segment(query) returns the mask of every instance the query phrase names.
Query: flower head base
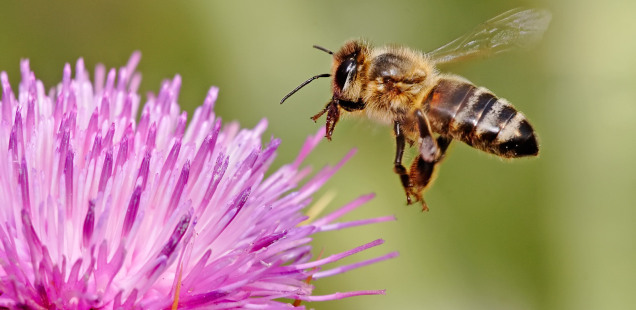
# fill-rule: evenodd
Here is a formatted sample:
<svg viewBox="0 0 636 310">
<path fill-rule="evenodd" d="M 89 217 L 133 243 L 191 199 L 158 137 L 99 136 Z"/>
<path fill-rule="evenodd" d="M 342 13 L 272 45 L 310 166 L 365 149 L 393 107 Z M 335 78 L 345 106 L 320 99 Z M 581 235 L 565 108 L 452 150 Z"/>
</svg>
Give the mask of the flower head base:
<svg viewBox="0 0 636 310">
<path fill-rule="evenodd" d="M 177 101 L 181 80 L 179 76 L 163 83 L 158 96 L 150 96 L 136 122 L 141 97 L 136 93 L 141 77 L 133 71 L 141 56 L 135 52 L 127 65 L 118 71 L 98 66 L 92 83 L 81 59 L 77 62 L 74 79 L 69 65 L 65 65 L 62 83 L 48 93 L 30 69 L 28 61 L 21 62 L 22 79 L 16 99 L 5 72 L 0 73 L 2 92 L 0 112 L 0 157 L 8 159 L 0 163 L 0 306 L 39 309 L 53 308 L 160 309 L 201 307 L 219 309 L 246 307 L 263 308 L 282 308 L 293 307 L 279 299 L 318 301 L 368 294 L 380 294 L 384 291 L 359 291 L 321 296 L 312 295 L 313 286 L 306 281 L 341 273 L 374 262 L 394 257 L 396 253 L 328 270 L 321 270 L 320 266 L 382 243 L 379 239 L 346 252 L 316 259 L 311 258 L 311 235 L 322 231 L 393 220 L 387 217 L 335 224 L 339 217 L 363 204 L 371 195 L 364 196 L 331 214 L 308 223 L 301 211 L 310 204 L 311 197 L 351 154 L 335 167 L 327 167 L 300 186 L 311 171 L 300 166 L 302 161 L 325 134 L 321 132 L 309 138 L 295 161 L 265 177 L 280 141 L 273 139 L 262 148 L 261 136 L 267 122 L 262 121 L 253 130 L 243 129 L 233 122 L 224 126 L 213 111 L 218 89 L 211 88 L 203 105 L 196 110 L 187 127 L 187 114 L 179 109 Z"/>
</svg>

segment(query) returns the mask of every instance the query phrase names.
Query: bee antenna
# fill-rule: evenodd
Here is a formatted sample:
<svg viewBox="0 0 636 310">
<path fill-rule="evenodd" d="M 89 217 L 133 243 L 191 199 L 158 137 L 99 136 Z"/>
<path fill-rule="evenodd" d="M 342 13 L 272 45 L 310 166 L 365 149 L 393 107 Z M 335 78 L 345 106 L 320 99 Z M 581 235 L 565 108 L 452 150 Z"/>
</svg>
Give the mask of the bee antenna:
<svg viewBox="0 0 636 310">
<path fill-rule="evenodd" d="M 320 74 L 312 77 L 302 83 L 285 96 L 281 99 L 280 104 L 281 104 L 287 99 L 295 93 L 300 89 L 308 84 L 314 80 L 318 78 L 324 77 L 328 77 L 331 75 L 327 73 L 324 74 Z"/>
<path fill-rule="evenodd" d="M 325 52 L 331 55 L 333 55 L 333 52 L 323 47 L 317 45 L 313 45 L 313 47 L 317 49 Z"/>
</svg>

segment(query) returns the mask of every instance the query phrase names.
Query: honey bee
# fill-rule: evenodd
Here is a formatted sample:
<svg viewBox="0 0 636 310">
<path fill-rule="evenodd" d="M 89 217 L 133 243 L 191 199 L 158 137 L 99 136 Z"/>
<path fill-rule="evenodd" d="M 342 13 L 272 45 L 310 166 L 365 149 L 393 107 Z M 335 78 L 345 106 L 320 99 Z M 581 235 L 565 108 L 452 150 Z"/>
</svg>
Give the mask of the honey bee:
<svg viewBox="0 0 636 310">
<path fill-rule="evenodd" d="M 319 46 L 314 47 L 333 56 L 332 72 L 311 77 L 282 98 L 281 104 L 300 89 L 314 80 L 323 77 L 332 77 L 332 98 L 321 111 L 310 118 L 316 121 L 326 112 L 326 137 L 330 141 L 341 112 L 364 115 L 370 118 L 393 126 L 396 148 L 393 170 L 399 177 L 406 194 L 407 204 L 421 202 L 423 211 L 428 209 L 422 193 L 430 184 L 437 166 L 442 160 L 448 147 L 452 140 L 459 140 L 477 149 L 505 158 L 513 158 L 538 155 L 539 149 L 533 128 L 523 114 L 515 109 L 506 99 L 499 98 L 486 88 L 476 86 L 463 77 L 439 72 L 435 66 L 475 56 L 492 55 L 518 47 L 530 46 L 539 40 L 550 22 L 551 15 L 548 11 L 536 9 L 513 9 L 491 19 L 464 35 L 439 48 L 428 53 L 422 53 L 407 47 L 393 46 L 374 47 L 362 40 L 347 41 L 336 53 Z M 419 154 L 408 170 L 401 164 L 406 143 L 417 148 Z"/>
</svg>

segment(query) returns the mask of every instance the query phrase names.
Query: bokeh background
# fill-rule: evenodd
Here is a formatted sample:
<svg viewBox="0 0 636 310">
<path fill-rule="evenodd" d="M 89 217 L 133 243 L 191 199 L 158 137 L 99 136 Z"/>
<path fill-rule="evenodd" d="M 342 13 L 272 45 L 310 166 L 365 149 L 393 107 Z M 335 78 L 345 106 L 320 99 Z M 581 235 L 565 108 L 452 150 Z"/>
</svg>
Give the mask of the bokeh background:
<svg viewBox="0 0 636 310">
<path fill-rule="evenodd" d="M 221 90 L 215 110 L 226 120 L 235 120 L 250 128 L 262 118 L 270 120 L 267 133 L 283 140 L 275 166 L 291 161 L 306 137 L 320 128 L 308 118 L 321 109 L 330 96 L 328 79 L 317 80 L 280 106 L 281 97 L 309 76 L 329 71 L 331 57 L 310 47 L 315 43 L 336 50 L 346 39 L 362 37 L 379 44 L 398 43 L 426 51 L 438 47 L 497 14 L 518 6 L 549 8 L 554 19 L 542 42 L 534 49 L 443 67 L 490 89 L 510 101 L 530 118 L 541 140 L 541 157 L 508 162 L 459 144 L 453 146 L 433 187 L 425 194 L 432 211 L 423 214 L 417 206 L 407 207 L 401 186 L 392 171 L 394 144 L 389 128 L 359 118 L 340 121 L 332 142 L 321 144 L 306 162 L 317 168 L 335 163 L 354 147 L 358 153 L 326 186 L 336 193 L 329 210 L 371 191 L 378 196 L 347 219 L 395 214 L 398 221 L 324 234 L 315 240 L 316 250 L 331 254 L 383 237 L 386 244 L 360 256 L 371 257 L 398 249 L 399 258 L 315 282 L 318 294 L 367 289 L 386 289 L 386 296 L 361 297 L 310 305 L 322 309 L 636 309 L 636 163 L 636 37 L 635 2 L 620 0 L 594 1 L 496 1 L 442 0 L 418 1 L 346 1 L 132 1 L 29 1 L 0 3 L 0 69 L 8 72 L 14 88 L 19 78 L 19 59 L 29 57 L 35 74 L 50 87 L 61 80 L 63 65 L 82 56 L 90 69 L 99 61 L 110 67 L 123 65 L 134 50 L 142 51 L 143 92 L 157 92 L 161 81 L 178 73 L 184 78 L 179 103 L 190 112 L 202 102 L 209 87 L 216 84 Z"/>
</svg>

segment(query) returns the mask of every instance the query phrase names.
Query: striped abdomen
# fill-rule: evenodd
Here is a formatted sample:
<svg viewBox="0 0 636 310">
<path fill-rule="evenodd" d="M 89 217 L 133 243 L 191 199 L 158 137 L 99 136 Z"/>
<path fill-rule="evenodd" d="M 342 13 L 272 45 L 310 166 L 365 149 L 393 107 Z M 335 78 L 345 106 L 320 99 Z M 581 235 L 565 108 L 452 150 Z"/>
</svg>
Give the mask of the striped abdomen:
<svg viewBox="0 0 636 310">
<path fill-rule="evenodd" d="M 527 156 L 533 156 L 538 154 L 538 148 L 533 129 L 523 114 L 519 112 L 504 99 L 498 98 L 488 90 L 482 87 L 477 87 L 465 81 L 451 78 L 441 78 L 437 84 L 424 99 L 424 104 L 429 106 L 427 115 L 433 131 L 445 136 L 462 141 L 474 147 L 490 153 L 509 158 Z"/>
</svg>

